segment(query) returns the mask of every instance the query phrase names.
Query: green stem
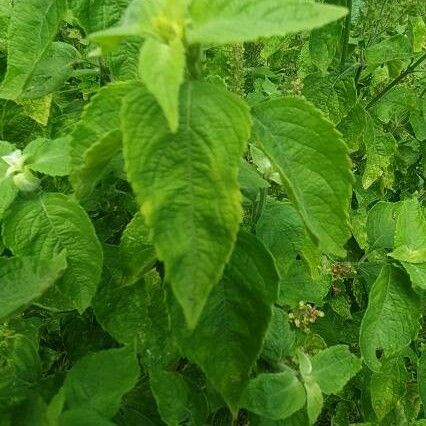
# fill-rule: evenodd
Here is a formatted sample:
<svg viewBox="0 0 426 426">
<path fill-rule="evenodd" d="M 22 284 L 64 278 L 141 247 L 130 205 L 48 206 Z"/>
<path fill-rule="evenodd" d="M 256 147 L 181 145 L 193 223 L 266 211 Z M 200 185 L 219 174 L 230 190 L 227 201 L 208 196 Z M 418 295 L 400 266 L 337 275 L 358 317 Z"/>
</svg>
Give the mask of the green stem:
<svg viewBox="0 0 426 426">
<path fill-rule="evenodd" d="M 187 55 L 186 53 L 187 61 L 187 68 L 190 79 L 196 80 L 200 80 L 202 77 L 201 61 L 202 49 L 200 45 L 192 45 L 187 48 Z"/>
<path fill-rule="evenodd" d="M 343 43 L 341 59 L 341 66 L 345 66 L 347 59 L 349 46 L 349 42 L 351 26 L 352 10 L 352 0 L 347 0 L 346 5 L 349 11 L 346 17 L 344 25 L 343 34 Z"/>
<path fill-rule="evenodd" d="M 397 77 L 391 82 L 381 91 L 368 103 L 366 108 L 368 109 L 375 105 L 378 101 L 382 98 L 394 87 L 402 81 L 405 77 L 411 73 L 420 65 L 426 60 L 426 53 L 425 53 L 414 62 L 404 71 Z"/>
</svg>

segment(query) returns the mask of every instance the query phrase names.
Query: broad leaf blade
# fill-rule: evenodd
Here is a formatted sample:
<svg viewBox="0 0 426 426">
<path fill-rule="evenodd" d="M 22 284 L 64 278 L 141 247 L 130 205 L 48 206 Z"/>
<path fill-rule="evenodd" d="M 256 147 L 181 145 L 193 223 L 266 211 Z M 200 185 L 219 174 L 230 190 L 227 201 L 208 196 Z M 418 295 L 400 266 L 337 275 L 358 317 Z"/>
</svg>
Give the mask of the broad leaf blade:
<svg viewBox="0 0 426 426">
<path fill-rule="evenodd" d="M 267 373 L 261 374 L 249 382 L 243 394 L 241 402 L 241 406 L 254 413 L 273 420 L 280 420 L 289 417 L 304 406 L 306 399 L 305 389 L 294 373 L 291 370 L 280 373 Z"/>
<path fill-rule="evenodd" d="M 240 232 L 236 246 L 231 259 L 227 266 L 222 280 L 213 288 L 196 328 L 193 332 L 185 327 L 181 310 L 174 300 L 169 301 L 173 332 L 177 334 L 178 343 L 186 356 L 201 367 L 210 382 L 222 396 L 234 414 L 238 411 L 241 395 L 248 381 L 250 372 L 261 350 L 264 338 L 271 319 L 272 305 L 276 301 L 278 289 L 278 277 L 272 257 L 260 242 L 252 235 Z"/>
<path fill-rule="evenodd" d="M 139 375 L 139 368 L 137 358 L 135 352 L 128 347 L 123 348 L 105 350 L 87 356 L 79 360 L 73 367 L 67 375 L 64 386 L 67 407 L 71 409 L 92 409 L 96 411 L 107 418 L 113 417 L 118 410 L 120 405 L 122 396 L 136 385 Z"/>
<path fill-rule="evenodd" d="M 352 177 L 347 149 L 336 130 L 311 104 L 300 98 L 285 97 L 268 101 L 254 108 L 255 123 L 254 128 L 258 139 L 267 154 L 278 167 L 289 196 L 295 204 L 305 223 L 314 236 L 318 238 L 320 247 L 327 253 L 344 256 L 345 252 L 343 246 L 349 237 L 348 210 L 351 193 Z"/>
<path fill-rule="evenodd" d="M 5 218 L 3 228 L 3 234 L 5 245 L 15 254 L 19 256 L 38 256 L 42 259 L 50 259 L 65 249 L 67 253 L 68 268 L 59 282 L 45 293 L 41 304 L 50 307 L 63 310 L 78 309 L 81 313 L 88 307 L 95 292 L 100 279 L 102 263 L 102 251 L 91 221 L 81 207 L 64 195 L 60 194 L 47 193 L 33 199 L 15 202 Z"/>
<path fill-rule="evenodd" d="M 41 260 L 37 257 L 9 258 L 0 258 L 0 298 L 1 302 L 0 309 L 0 318 L 3 319 L 14 312 L 42 296 L 45 291 L 54 284 L 57 279 L 63 274 L 67 266 L 65 252 L 47 261 Z"/>
<path fill-rule="evenodd" d="M 312 358 L 312 373 L 320 387 L 321 391 L 327 394 L 335 394 L 341 391 L 348 380 L 354 376 L 361 368 L 361 360 L 351 353 L 346 345 L 337 345 L 328 348 L 320 352 Z"/>
<path fill-rule="evenodd" d="M 384 358 L 388 358 L 397 353 L 409 344 L 411 340 L 415 338 L 419 329 L 420 309 L 420 300 L 412 290 L 407 275 L 402 271 L 392 266 L 384 266 L 379 276 L 370 291 L 368 307 L 362 320 L 360 332 L 360 345 L 362 357 L 370 369 L 379 372 L 381 364 L 377 358 L 376 350 L 383 350 Z"/>
<path fill-rule="evenodd" d="M 9 27 L 8 42 L 8 67 L 6 76 L 0 89 L 0 97 L 8 99 L 17 99 L 22 95 L 27 86 L 31 81 L 33 75 L 46 52 L 51 48 L 53 40 L 59 28 L 59 25 L 66 11 L 66 0 L 23 0 L 16 3 L 13 8 Z M 33 36 L 36 28 L 38 32 L 37 36 Z"/>
<path fill-rule="evenodd" d="M 238 173 L 240 162 L 250 130 L 250 121 L 246 105 L 236 97 L 215 86 L 203 83 L 190 83 L 183 88 L 181 99 L 180 128 L 176 134 L 171 134 L 159 106 L 151 95 L 141 88 L 136 90 L 126 98 L 123 110 L 124 150 L 127 174 L 139 201 L 146 223 L 152 232 L 152 237 L 159 259 L 165 262 L 166 277 L 183 308 L 189 325 L 194 328 L 211 289 L 221 277 L 225 264 L 230 256 L 242 216 L 240 191 L 238 185 Z"/>
<path fill-rule="evenodd" d="M 320 27 L 328 23 L 341 18 L 347 13 L 346 9 L 336 6 L 319 4 L 308 1 L 298 0 L 264 0 L 260 2 L 256 0 L 193 0 L 190 6 L 190 13 L 192 20 L 192 24 L 187 31 L 187 36 L 190 43 L 207 43 L 223 44 L 248 41 L 253 41 L 261 37 L 281 36 L 286 34 Z"/>
</svg>

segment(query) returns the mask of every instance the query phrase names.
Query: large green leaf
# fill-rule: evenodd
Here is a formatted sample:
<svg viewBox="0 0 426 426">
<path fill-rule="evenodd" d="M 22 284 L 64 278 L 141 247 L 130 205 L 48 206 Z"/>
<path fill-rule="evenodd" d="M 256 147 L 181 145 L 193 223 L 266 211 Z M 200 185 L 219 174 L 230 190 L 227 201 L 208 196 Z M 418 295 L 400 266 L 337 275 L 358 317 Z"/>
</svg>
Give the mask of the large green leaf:
<svg viewBox="0 0 426 426">
<path fill-rule="evenodd" d="M 150 385 L 158 407 L 159 412 L 163 420 L 167 425 L 172 426 L 184 424 L 188 426 L 199 426 L 205 424 L 208 413 L 208 406 L 206 397 L 201 389 L 194 383 L 178 373 L 155 369 L 150 372 Z"/>
<path fill-rule="evenodd" d="M 36 73 L 41 61 L 45 58 L 46 53 L 52 48 L 52 42 L 59 28 L 60 23 L 66 11 L 66 0 L 21 0 L 14 5 L 10 21 L 8 36 L 8 67 L 6 76 L 0 89 L 0 97 L 8 99 L 18 99 L 32 82 L 33 75 Z"/>
<path fill-rule="evenodd" d="M 234 414 L 238 411 L 241 393 L 248 381 L 250 371 L 260 353 L 265 335 L 271 319 L 272 306 L 277 297 L 278 285 L 278 277 L 272 257 L 254 236 L 244 233 L 240 233 L 234 252 L 221 281 L 213 289 L 194 332 L 185 327 L 181 309 L 176 302 L 170 301 L 173 332 L 177 334 L 178 343 L 186 356 L 201 367 L 208 379 L 221 395 Z"/>
<path fill-rule="evenodd" d="M 322 392 L 328 394 L 337 393 L 341 391 L 348 380 L 352 378 L 361 368 L 361 360 L 351 353 L 346 345 L 336 345 L 323 350 L 312 358 L 312 373 L 320 387 Z"/>
<path fill-rule="evenodd" d="M 399 269 L 393 266 L 384 266 L 379 276 L 370 291 L 368 307 L 362 320 L 360 332 L 360 345 L 362 357 L 372 371 L 379 371 L 382 363 L 378 361 L 376 351 L 382 349 L 384 358 L 388 358 L 397 353 L 409 344 L 411 340 L 415 338 L 419 329 L 420 307 L 420 300 L 412 289 L 407 275 Z"/>
<path fill-rule="evenodd" d="M 140 71 L 142 80 L 161 106 L 170 126 L 171 131 L 176 133 L 179 123 L 179 92 L 184 79 L 185 61 L 185 49 L 181 40 L 177 38 L 167 43 L 162 42 L 153 38 L 146 40 L 141 50 L 140 59 Z"/>
<path fill-rule="evenodd" d="M 392 411 L 406 392 L 406 387 L 409 376 L 405 366 L 404 359 L 403 357 L 396 357 L 383 361 L 380 371 L 371 374 L 370 391 L 372 405 L 379 421 L 382 421 L 386 415 Z"/>
<path fill-rule="evenodd" d="M 125 99 L 123 111 L 124 150 L 127 173 L 141 207 L 146 223 L 152 232 L 152 237 L 159 259 L 165 262 L 166 280 L 170 282 L 177 299 L 182 306 L 189 326 L 195 326 L 212 287 L 219 281 L 226 263 L 230 256 L 242 216 L 240 191 L 238 185 L 238 173 L 240 162 L 250 131 L 250 120 L 246 105 L 236 97 L 215 86 L 204 83 L 190 83 L 183 88 L 181 97 L 180 128 L 176 134 L 171 133 L 159 106 L 151 95 L 143 88 L 136 89 Z"/>
<path fill-rule="evenodd" d="M 73 367 L 67 375 L 63 386 L 66 402 L 66 406 L 70 409 L 92 409 L 96 411 L 107 418 L 113 417 L 118 410 L 120 405 L 122 396 L 129 391 L 136 385 L 139 375 L 139 368 L 137 358 L 135 352 L 126 346 L 125 348 L 104 350 L 87 356 L 79 360 Z"/>
<path fill-rule="evenodd" d="M 81 312 L 87 308 L 95 292 L 100 279 L 102 263 L 102 251 L 98 240 L 91 222 L 82 208 L 65 195 L 50 193 L 46 193 L 33 199 L 18 201 L 13 204 L 4 220 L 3 234 L 5 245 L 17 256 L 38 256 L 42 259 L 48 260 L 63 250 L 66 250 L 68 267 L 61 280 L 46 292 L 40 304 L 54 308 L 66 310 L 77 309 Z"/>
<path fill-rule="evenodd" d="M 335 20 L 342 18 L 346 13 L 346 9 L 335 6 L 319 4 L 303 0 L 264 0 L 260 2 L 256 0 L 217 0 L 213 1 L 205 0 L 193 0 L 190 6 L 191 24 L 187 29 L 187 38 L 190 43 L 209 43 L 222 44 L 249 41 L 253 41 L 261 37 L 281 36 L 289 33 L 317 28 Z"/>
<path fill-rule="evenodd" d="M 4 318 L 19 309 L 25 307 L 33 301 L 41 297 L 44 292 L 55 283 L 55 281 L 62 275 L 67 265 L 64 251 L 60 255 L 48 260 L 41 260 L 37 257 L 9 258 L 0 258 L 0 297 L 1 301 L 0 310 L 0 318 Z"/>
<path fill-rule="evenodd" d="M 249 382 L 242 396 L 241 402 L 241 406 L 254 413 L 273 420 L 278 420 L 287 418 L 304 406 L 306 399 L 305 389 L 293 371 L 289 370 L 281 373 L 268 373 L 260 374 Z"/>
<path fill-rule="evenodd" d="M 94 96 L 86 107 L 79 122 L 72 133 L 71 150 L 71 171 L 70 178 L 75 191 L 78 198 L 84 199 L 89 196 L 97 182 L 108 172 L 112 169 L 119 153 L 121 148 L 121 132 L 120 111 L 123 99 L 132 87 L 132 83 L 113 83 L 104 87 Z"/>
<path fill-rule="evenodd" d="M 254 108 L 255 123 L 254 128 L 258 139 L 268 156 L 276 163 L 289 196 L 295 204 L 308 228 L 319 241 L 319 245 L 325 252 L 341 256 L 345 254 L 343 246 L 349 237 L 348 210 L 351 193 L 352 178 L 347 150 L 339 135 L 330 122 L 325 119 L 319 111 L 303 99 L 286 97 L 268 101 Z"/>
</svg>

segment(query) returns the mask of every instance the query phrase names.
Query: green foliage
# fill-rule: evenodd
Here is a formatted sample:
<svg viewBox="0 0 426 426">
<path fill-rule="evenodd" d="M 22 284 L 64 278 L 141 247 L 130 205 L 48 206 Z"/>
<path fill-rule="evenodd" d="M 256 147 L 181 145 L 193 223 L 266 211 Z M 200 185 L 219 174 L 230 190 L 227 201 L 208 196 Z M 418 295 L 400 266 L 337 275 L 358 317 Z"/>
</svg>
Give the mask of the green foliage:
<svg viewBox="0 0 426 426">
<path fill-rule="evenodd" d="M 425 150 L 426 134 L 426 29 L 423 0 L 3 0 L 0 7 L 0 426 L 198 426 L 423 425 L 426 411 L 426 345 L 423 321 L 426 287 Z"/>
</svg>

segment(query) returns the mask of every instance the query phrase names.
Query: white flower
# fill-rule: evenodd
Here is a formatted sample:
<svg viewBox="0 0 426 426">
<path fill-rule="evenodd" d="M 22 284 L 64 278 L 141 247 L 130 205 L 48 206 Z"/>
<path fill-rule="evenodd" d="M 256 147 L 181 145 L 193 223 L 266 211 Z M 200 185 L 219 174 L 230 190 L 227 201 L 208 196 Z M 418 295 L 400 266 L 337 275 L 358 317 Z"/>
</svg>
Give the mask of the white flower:
<svg viewBox="0 0 426 426">
<path fill-rule="evenodd" d="M 25 159 L 23 155 L 21 150 L 18 149 L 7 155 L 1 157 L 3 161 L 7 163 L 9 167 L 6 172 L 7 177 L 23 171 L 24 167 L 24 163 Z"/>
</svg>

